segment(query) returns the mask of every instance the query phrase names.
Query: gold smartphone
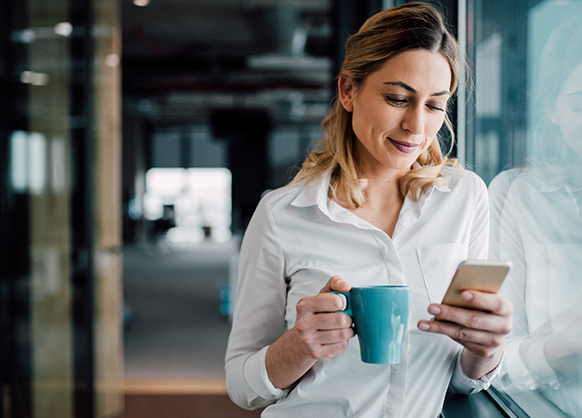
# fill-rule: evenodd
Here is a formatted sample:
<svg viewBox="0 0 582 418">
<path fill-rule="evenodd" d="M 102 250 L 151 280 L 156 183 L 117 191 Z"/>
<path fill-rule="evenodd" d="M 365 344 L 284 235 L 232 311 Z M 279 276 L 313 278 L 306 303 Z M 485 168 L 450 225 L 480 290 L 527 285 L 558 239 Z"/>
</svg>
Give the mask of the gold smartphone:
<svg viewBox="0 0 582 418">
<path fill-rule="evenodd" d="M 470 260 L 463 262 L 459 265 L 455 274 L 443 299 L 442 304 L 461 307 L 469 307 L 471 306 L 461 299 L 461 293 L 465 290 L 475 290 L 492 293 L 497 293 L 513 264 L 509 261 Z"/>
</svg>

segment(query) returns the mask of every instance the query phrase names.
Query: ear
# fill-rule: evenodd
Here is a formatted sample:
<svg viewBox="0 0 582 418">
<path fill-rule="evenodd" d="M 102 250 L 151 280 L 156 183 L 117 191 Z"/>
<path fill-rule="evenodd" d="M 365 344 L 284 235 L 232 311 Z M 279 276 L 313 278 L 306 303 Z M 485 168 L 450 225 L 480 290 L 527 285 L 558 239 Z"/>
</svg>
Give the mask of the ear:
<svg viewBox="0 0 582 418">
<path fill-rule="evenodd" d="M 355 87 L 353 82 L 345 76 L 341 75 L 338 81 L 338 88 L 339 98 L 344 108 L 348 112 L 353 112 L 353 102 L 355 91 Z"/>
</svg>

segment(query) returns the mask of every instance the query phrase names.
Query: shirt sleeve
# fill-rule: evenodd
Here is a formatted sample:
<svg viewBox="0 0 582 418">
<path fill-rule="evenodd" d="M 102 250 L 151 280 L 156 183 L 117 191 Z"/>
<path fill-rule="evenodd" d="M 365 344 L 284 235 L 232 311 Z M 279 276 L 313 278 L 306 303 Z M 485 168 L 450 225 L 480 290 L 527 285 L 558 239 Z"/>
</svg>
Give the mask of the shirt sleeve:
<svg viewBox="0 0 582 418">
<path fill-rule="evenodd" d="M 530 328 L 525 297 L 529 281 L 527 269 L 523 228 L 529 228 L 527 224 L 523 225 L 523 216 L 524 210 L 521 204 L 528 196 L 521 197 L 522 192 L 520 188 L 513 188 L 510 193 L 506 193 L 506 200 L 499 215 L 499 239 L 497 253 L 500 258 L 512 260 L 513 266 L 501 289 L 502 293 L 510 300 L 513 306 L 513 329 L 507 337 L 505 348 L 507 360 L 501 370 L 501 378 L 495 383 L 496 387 L 505 390 L 541 389 L 547 386 L 557 390 L 559 386 L 559 378 L 548 362 L 544 352 L 545 344 L 549 336 L 549 330 L 545 333 L 541 329 L 534 335 L 530 335 Z M 522 357 L 525 351 L 526 358 Z"/>
<path fill-rule="evenodd" d="M 269 380 L 265 364 L 265 359 L 268 346 L 285 332 L 286 281 L 284 275 L 284 260 L 276 228 L 268 209 L 269 201 L 267 194 L 260 202 L 250 222 L 242 242 L 239 263 L 239 270 L 233 314 L 233 323 L 228 343 L 225 361 L 226 382 L 229 395 L 236 404 L 246 409 L 255 409 L 269 404 L 286 395 L 286 391 L 275 388 Z"/>
<path fill-rule="evenodd" d="M 451 386 L 456 393 L 468 395 L 484 390 L 488 389 L 494 379 L 498 377 L 500 373 L 501 366 L 505 356 L 504 354 L 498 366 L 487 374 L 479 379 L 473 379 L 469 377 L 463 372 L 461 364 L 461 356 L 462 350 L 460 350 L 455 363 L 455 366 L 451 380 Z"/>
</svg>

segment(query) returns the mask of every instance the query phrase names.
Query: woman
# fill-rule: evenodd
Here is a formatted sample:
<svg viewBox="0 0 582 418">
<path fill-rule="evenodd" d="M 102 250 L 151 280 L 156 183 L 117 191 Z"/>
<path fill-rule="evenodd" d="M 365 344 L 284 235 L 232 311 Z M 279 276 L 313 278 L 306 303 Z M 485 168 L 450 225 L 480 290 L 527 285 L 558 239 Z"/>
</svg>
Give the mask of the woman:
<svg viewBox="0 0 582 418">
<path fill-rule="evenodd" d="M 436 136 L 446 118 L 447 104 L 456 87 L 459 69 L 457 44 L 444 27 L 440 13 L 426 4 L 412 3 L 378 13 L 347 41 L 346 56 L 338 81 L 339 97 L 323 124 L 326 134 L 319 150 L 310 154 L 292 184 L 271 192 L 262 199 L 248 227 L 241 250 L 239 278 L 232 330 L 226 357 L 227 384 L 231 398 L 240 406 L 251 409 L 267 405 L 264 417 L 303 417 L 380 416 L 437 417 L 449 384 L 467 394 L 488 386 L 501 360 L 503 339 L 511 324 L 511 305 L 501 296 L 468 291 L 463 295 L 484 313 L 438 305 L 459 262 L 468 258 L 486 258 L 488 231 L 488 202 L 485 185 L 478 177 L 451 164 L 446 165 Z M 356 284 L 407 284 L 413 288 L 411 319 L 419 325 L 407 333 L 401 362 L 396 365 L 375 365 L 362 363 L 350 318 L 339 311 L 342 299 L 329 290 L 346 291 Z M 431 320 L 431 315 L 449 322 Z"/>
<path fill-rule="evenodd" d="M 542 52 L 537 100 L 544 107 L 535 139 L 539 155 L 522 168 L 505 171 L 496 177 L 490 184 L 492 225 L 491 257 L 512 258 L 514 266 L 502 290 L 515 307 L 514 326 L 506 346 L 506 361 L 501 369 L 502 379 L 495 385 L 507 391 L 537 390 L 569 416 L 582 417 L 582 282 L 580 278 L 582 243 L 582 24 L 580 5 L 574 4 L 567 8 L 569 18 L 551 34 Z"/>
</svg>

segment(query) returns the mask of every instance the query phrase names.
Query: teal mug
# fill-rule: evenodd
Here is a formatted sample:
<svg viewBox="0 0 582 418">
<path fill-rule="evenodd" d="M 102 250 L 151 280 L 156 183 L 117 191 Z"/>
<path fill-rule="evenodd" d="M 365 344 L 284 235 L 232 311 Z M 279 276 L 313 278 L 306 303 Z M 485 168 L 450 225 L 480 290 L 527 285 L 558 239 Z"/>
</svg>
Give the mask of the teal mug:
<svg viewBox="0 0 582 418">
<path fill-rule="evenodd" d="M 343 312 L 352 317 L 356 334 L 360 343 L 361 358 L 363 362 L 378 364 L 396 364 L 400 362 L 403 341 L 410 313 L 412 290 L 410 286 L 396 285 L 370 285 L 368 286 L 355 286 L 348 292 L 331 292 L 345 297 Z"/>
</svg>

